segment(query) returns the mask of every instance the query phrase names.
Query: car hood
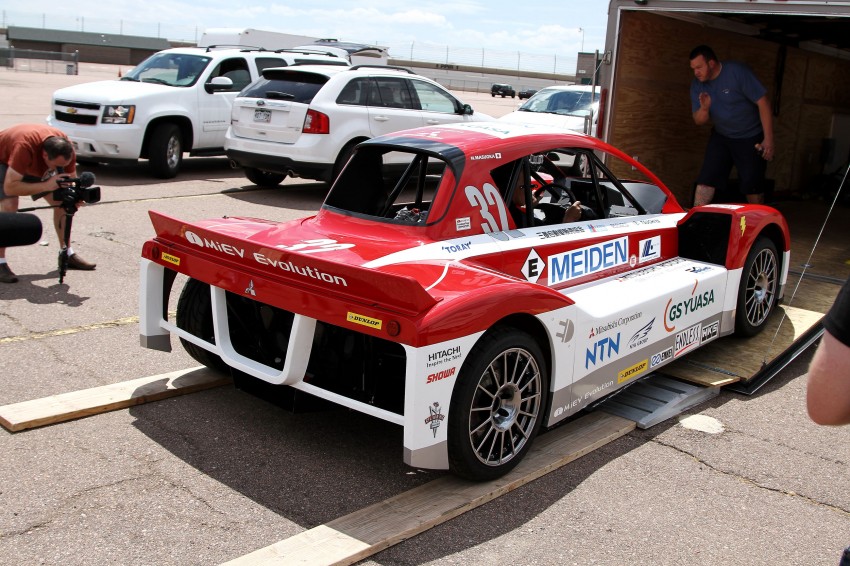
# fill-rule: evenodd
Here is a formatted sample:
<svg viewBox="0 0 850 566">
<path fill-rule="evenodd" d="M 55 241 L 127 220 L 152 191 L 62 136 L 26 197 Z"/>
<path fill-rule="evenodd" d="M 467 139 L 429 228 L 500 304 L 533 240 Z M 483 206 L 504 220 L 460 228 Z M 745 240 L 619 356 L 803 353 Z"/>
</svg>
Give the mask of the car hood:
<svg viewBox="0 0 850 566">
<path fill-rule="evenodd" d="M 180 87 L 173 87 L 159 84 L 117 80 L 107 80 L 81 84 L 63 88 L 55 91 L 53 95 L 54 101 L 60 100 L 72 102 L 118 103 L 131 102 L 141 97 L 166 93 L 174 94 Z"/>
<path fill-rule="evenodd" d="M 585 118 L 582 116 L 570 116 L 548 113 L 520 111 L 515 111 L 503 116 L 499 120 L 512 123 L 522 124 L 551 126 L 558 127 L 577 132 L 584 133 Z"/>
</svg>

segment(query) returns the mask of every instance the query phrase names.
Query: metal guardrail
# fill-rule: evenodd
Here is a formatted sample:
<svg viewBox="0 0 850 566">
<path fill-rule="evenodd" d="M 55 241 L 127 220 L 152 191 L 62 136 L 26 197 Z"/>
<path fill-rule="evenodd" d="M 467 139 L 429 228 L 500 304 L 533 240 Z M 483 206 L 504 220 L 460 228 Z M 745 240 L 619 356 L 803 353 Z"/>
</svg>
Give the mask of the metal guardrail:
<svg viewBox="0 0 850 566">
<path fill-rule="evenodd" d="M 0 66 L 17 71 L 21 71 L 77 75 L 79 71 L 79 52 L 68 53 L 22 49 L 11 47 L 0 47 Z"/>
</svg>

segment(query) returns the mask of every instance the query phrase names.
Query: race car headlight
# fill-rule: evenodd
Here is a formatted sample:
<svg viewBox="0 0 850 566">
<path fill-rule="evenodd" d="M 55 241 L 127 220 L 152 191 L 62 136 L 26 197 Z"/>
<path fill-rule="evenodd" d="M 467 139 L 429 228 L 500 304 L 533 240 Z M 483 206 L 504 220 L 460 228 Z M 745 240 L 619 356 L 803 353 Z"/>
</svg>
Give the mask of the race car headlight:
<svg viewBox="0 0 850 566">
<path fill-rule="evenodd" d="M 133 123 L 135 112 L 135 105 L 123 106 L 125 105 L 110 105 L 103 108 L 102 123 L 109 124 L 129 124 Z"/>
</svg>

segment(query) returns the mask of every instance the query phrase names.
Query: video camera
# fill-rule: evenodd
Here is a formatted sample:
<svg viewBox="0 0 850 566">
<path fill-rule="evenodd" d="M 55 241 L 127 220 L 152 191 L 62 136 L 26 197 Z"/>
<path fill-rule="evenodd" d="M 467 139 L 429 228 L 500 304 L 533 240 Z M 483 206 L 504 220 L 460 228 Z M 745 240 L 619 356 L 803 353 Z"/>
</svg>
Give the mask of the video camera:
<svg viewBox="0 0 850 566">
<path fill-rule="evenodd" d="M 57 201 L 61 202 L 62 208 L 69 214 L 76 212 L 77 204 L 81 202 L 89 204 L 100 202 L 101 196 L 101 192 L 100 187 L 92 187 L 95 180 L 95 175 L 89 172 L 84 172 L 78 177 L 63 176 L 56 179 L 60 186 L 52 192 L 52 198 Z"/>
</svg>

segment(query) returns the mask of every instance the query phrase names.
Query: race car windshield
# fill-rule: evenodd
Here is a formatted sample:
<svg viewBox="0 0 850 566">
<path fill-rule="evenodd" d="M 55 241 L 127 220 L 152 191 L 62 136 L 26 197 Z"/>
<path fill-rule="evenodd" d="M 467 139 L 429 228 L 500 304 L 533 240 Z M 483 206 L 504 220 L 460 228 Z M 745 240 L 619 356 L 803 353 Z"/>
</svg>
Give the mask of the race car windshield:
<svg viewBox="0 0 850 566">
<path fill-rule="evenodd" d="M 423 153 L 396 151 L 379 147 L 365 147 L 356 151 L 334 184 L 325 202 L 325 206 L 341 211 L 382 221 L 410 225 L 425 225 L 447 166 L 446 162 L 431 155 Z"/>
</svg>

